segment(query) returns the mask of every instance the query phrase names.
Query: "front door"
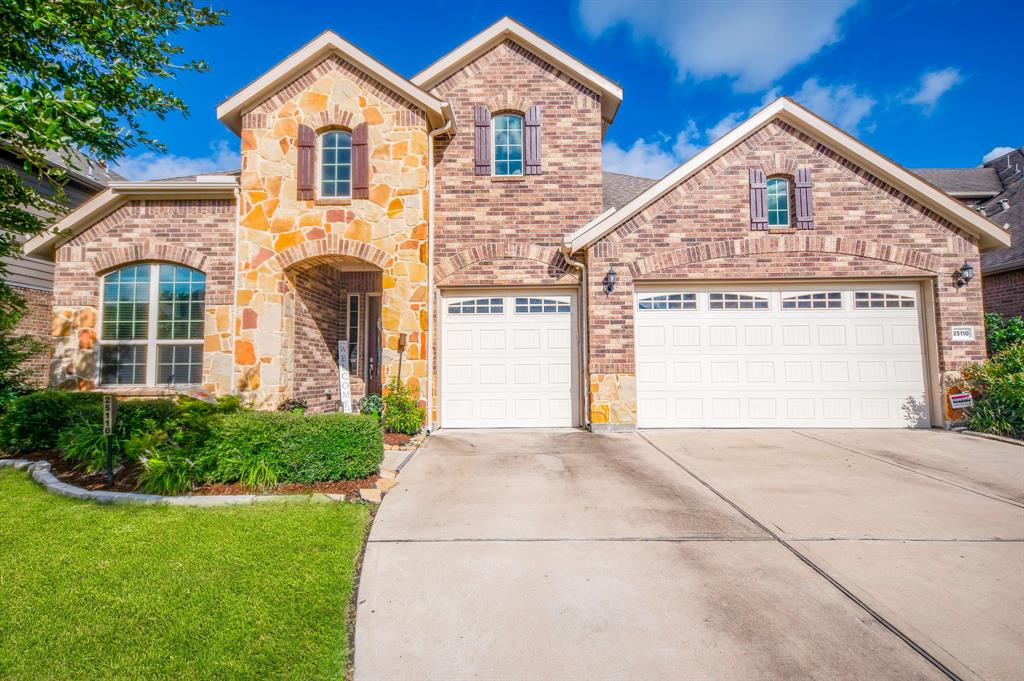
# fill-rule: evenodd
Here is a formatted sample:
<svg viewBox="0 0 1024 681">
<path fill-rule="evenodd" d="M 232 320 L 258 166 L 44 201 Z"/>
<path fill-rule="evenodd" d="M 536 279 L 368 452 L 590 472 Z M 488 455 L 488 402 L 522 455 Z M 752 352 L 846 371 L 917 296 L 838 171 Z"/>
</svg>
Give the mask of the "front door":
<svg viewBox="0 0 1024 681">
<path fill-rule="evenodd" d="M 372 295 L 367 297 L 366 337 L 367 359 L 367 394 L 381 394 L 382 390 L 381 377 L 381 326 L 380 322 L 381 306 L 381 296 Z"/>
</svg>

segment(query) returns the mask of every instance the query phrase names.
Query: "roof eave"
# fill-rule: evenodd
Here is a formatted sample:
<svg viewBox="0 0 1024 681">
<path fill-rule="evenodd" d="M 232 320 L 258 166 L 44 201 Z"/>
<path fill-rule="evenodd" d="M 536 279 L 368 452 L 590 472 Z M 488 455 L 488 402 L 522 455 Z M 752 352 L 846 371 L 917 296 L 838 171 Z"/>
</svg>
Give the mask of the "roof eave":
<svg viewBox="0 0 1024 681">
<path fill-rule="evenodd" d="M 277 64 L 271 69 L 220 104 L 216 110 L 217 118 L 236 134 L 241 134 L 243 114 L 269 97 L 286 83 L 314 66 L 332 53 L 338 53 L 359 68 L 370 74 L 420 108 L 426 113 L 432 129 L 442 126 L 446 120 L 440 100 L 396 73 L 377 60 L 328 29 Z"/>
<path fill-rule="evenodd" d="M 780 118 L 814 136 L 826 139 L 832 147 L 844 156 L 855 159 L 868 170 L 928 206 L 938 214 L 977 236 L 979 240 L 979 248 L 982 252 L 1010 246 L 1010 235 L 1001 227 L 976 213 L 939 189 L 875 151 L 788 98 L 782 97 L 769 104 L 675 170 L 671 172 L 614 214 L 583 232 L 578 232 L 566 237 L 566 246 L 574 251 L 584 248 L 602 238 L 620 224 L 645 208 L 685 179 L 730 150 L 734 145 L 774 118 Z"/>
<path fill-rule="evenodd" d="M 25 242 L 22 249 L 25 256 L 47 256 L 56 248 L 87 229 L 130 200 L 158 199 L 219 198 L 234 198 L 238 185 L 237 179 L 222 181 L 208 181 L 193 183 L 169 182 L 115 182 L 68 214 L 44 232 Z"/>
</svg>

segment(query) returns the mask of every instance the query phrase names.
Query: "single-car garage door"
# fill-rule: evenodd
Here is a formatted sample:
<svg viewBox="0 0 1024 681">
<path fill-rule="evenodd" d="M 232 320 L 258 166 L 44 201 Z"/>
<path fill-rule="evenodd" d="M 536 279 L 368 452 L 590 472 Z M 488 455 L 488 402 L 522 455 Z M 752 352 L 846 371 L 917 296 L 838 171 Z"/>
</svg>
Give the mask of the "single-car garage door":
<svg viewBox="0 0 1024 681">
<path fill-rule="evenodd" d="M 538 292 L 446 293 L 442 298 L 441 353 L 441 422 L 443 427 L 460 428 L 533 427 L 573 427 L 577 422 L 578 384 L 575 335 L 575 296 L 564 291 L 542 291 Z"/>
<path fill-rule="evenodd" d="M 921 427 L 929 425 L 921 334 L 919 288 L 916 284 L 840 285 L 814 286 L 665 287 L 636 290 L 636 328 L 638 423 L 640 427 Z"/>
</svg>

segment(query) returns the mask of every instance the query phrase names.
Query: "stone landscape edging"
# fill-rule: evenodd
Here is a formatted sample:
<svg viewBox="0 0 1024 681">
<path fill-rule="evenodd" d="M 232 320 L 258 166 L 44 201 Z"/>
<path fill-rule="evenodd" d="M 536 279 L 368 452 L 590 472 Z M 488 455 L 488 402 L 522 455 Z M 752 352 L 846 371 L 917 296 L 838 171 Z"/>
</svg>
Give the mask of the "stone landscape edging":
<svg viewBox="0 0 1024 681">
<path fill-rule="evenodd" d="M 968 435 L 974 436 L 1019 446 L 1024 446 L 1024 440 L 975 431 L 967 430 L 962 431 L 962 433 Z"/>
<path fill-rule="evenodd" d="M 340 502 L 345 500 L 346 496 L 342 494 L 316 493 L 305 495 L 262 495 L 258 494 L 228 495 L 165 496 L 131 492 L 118 492 L 103 490 L 88 490 L 61 481 L 51 473 L 51 465 L 45 461 L 33 461 L 22 459 L 0 459 L 0 468 L 7 467 L 27 471 L 33 480 L 45 488 L 48 492 L 71 498 L 104 503 L 120 504 L 167 505 L 201 507 L 214 507 L 234 505 L 249 505 L 259 503 L 293 501 L 322 502 Z"/>
</svg>

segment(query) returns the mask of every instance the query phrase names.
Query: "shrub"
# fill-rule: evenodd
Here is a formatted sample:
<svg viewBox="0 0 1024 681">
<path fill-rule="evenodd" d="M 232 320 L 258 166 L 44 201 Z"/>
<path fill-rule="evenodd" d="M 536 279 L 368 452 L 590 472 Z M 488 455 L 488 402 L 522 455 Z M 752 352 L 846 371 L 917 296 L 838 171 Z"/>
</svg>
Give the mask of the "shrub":
<svg viewBox="0 0 1024 681">
<path fill-rule="evenodd" d="M 1008 347 L 992 357 L 986 362 L 968 368 L 964 373 L 970 385 L 978 394 L 977 405 L 968 411 L 967 417 L 970 429 L 1009 437 L 1024 438 L 1024 340 Z"/>
<path fill-rule="evenodd" d="M 128 438 L 135 434 L 144 430 L 151 430 L 155 427 L 162 428 L 179 416 L 181 410 L 177 401 L 171 399 L 163 398 L 161 399 L 132 399 L 119 401 L 118 408 L 118 425 L 117 429 L 123 437 Z"/>
<path fill-rule="evenodd" d="M 88 473 L 96 473 L 104 471 L 106 467 L 106 437 L 101 420 L 88 420 L 73 425 L 65 429 L 58 438 L 58 446 L 62 458 L 70 462 L 78 464 Z M 111 452 L 114 465 L 117 466 L 123 459 L 123 439 L 114 436 L 111 443 Z"/>
<path fill-rule="evenodd" d="M 379 415 L 383 410 L 384 403 L 382 397 L 377 394 L 369 394 L 362 398 L 358 403 L 358 408 L 360 413 L 366 415 Z"/>
<path fill-rule="evenodd" d="M 307 402 L 297 399 L 289 399 L 281 403 L 278 408 L 278 411 L 284 412 L 305 413 L 308 408 Z"/>
<path fill-rule="evenodd" d="M 383 399 L 384 406 L 382 423 L 385 431 L 410 435 L 414 435 L 419 432 L 423 423 L 425 412 L 409 395 L 408 388 L 396 377 L 389 382 L 387 392 Z"/>
<path fill-rule="evenodd" d="M 138 434 L 126 442 L 125 447 L 130 457 L 138 459 L 143 466 L 138 480 L 140 489 L 147 493 L 165 495 L 178 495 L 189 491 L 202 479 L 202 465 L 194 459 L 182 448 L 173 443 L 172 438 L 164 431 L 152 431 Z"/>
<path fill-rule="evenodd" d="M 45 390 L 31 393 L 14 399 L 0 421 L 0 445 L 17 452 L 47 450 L 55 448 L 63 430 L 85 421 L 102 420 L 102 396 L 98 393 L 55 390 Z"/>
<path fill-rule="evenodd" d="M 209 465 L 207 478 L 216 482 L 240 481 L 251 486 L 274 484 L 278 482 L 312 482 L 361 478 L 376 472 L 383 458 L 383 446 L 381 432 L 374 420 L 367 416 L 337 413 L 308 415 L 275 412 L 244 412 L 227 416 L 216 425 L 203 451 L 203 460 Z"/>
<path fill-rule="evenodd" d="M 1016 344 L 1024 343 L 1024 317 L 1018 316 L 1007 318 L 995 313 L 987 313 L 985 317 L 986 338 L 989 355 L 996 355 Z"/>
</svg>

